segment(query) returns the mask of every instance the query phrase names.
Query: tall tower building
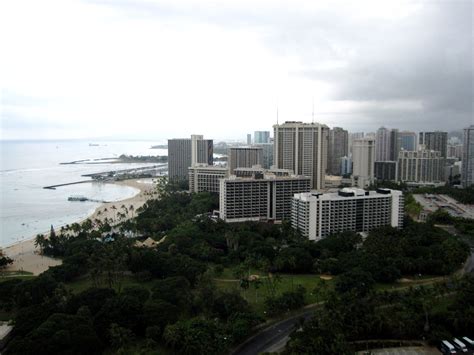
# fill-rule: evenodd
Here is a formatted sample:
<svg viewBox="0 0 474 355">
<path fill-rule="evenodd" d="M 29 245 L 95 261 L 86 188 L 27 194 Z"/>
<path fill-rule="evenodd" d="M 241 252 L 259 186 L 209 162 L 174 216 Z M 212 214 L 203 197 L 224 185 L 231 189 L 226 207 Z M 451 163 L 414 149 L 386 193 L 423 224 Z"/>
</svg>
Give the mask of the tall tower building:
<svg viewBox="0 0 474 355">
<path fill-rule="evenodd" d="M 190 138 L 184 139 L 168 139 L 168 176 L 170 180 L 188 180 L 188 168 L 196 164 L 201 163 L 211 165 L 213 165 L 213 140 L 205 140 L 202 135 L 194 135 Z"/>
<path fill-rule="evenodd" d="M 391 151 L 393 147 L 391 143 L 392 134 L 391 130 L 384 127 L 382 127 L 377 130 L 375 138 L 376 145 L 375 154 L 376 154 L 375 159 L 377 161 L 391 161 Z"/>
<path fill-rule="evenodd" d="M 228 163 L 230 174 L 233 174 L 236 168 L 250 168 L 255 165 L 262 165 L 263 157 L 263 149 L 260 147 L 234 147 L 229 149 L 229 159 Z"/>
<path fill-rule="evenodd" d="M 348 131 L 343 129 L 339 127 L 335 127 L 329 131 L 328 146 L 328 166 L 327 170 L 330 175 L 341 175 L 341 158 L 348 155 L 349 150 L 348 147 Z"/>
<path fill-rule="evenodd" d="M 467 187 L 474 185 L 474 125 L 472 125 L 464 129 L 463 150 L 462 168 L 461 179 L 462 186 L 466 188 Z"/>
<path fill-rule="evenodd" d="M 256 144 L 269 143 L 270 141 L 270 132 L 268 131 L 255 131 L 254 134 L 254 143 Z"/>
<path fill-rule="evenodd" d="M 419 143 L 424 145 L 427 150 L 440 151 L 442 159 L 447 157 L 447 147 L 448 141 L 447 132 L 435 131 L 433 132 L 419 132 Z"/>
<path fill-rule="evenodd" d="M 251 145 L 252 143 L 252 138 L 251 134 L 247 134 L 247 145 Z"/>
<path fill-rule="evenodd" d="M 399 134 L 400 144 L 400 148 L 407 151 L 415 151 L 417 146 L 417 136 L 415 132 L 405 131 L 400 131 Z M 398 155 L 397 155 L 395 160 L 397 160 L 398 159 Z"/>
<path fill-rule="evenodd" d="M 363 187 L 370 184 L 374 182 L 374 173 L 375 151 L 375 142 L 373 138 L 364 138 L 355 140 L 353 144 L 353 153 L 352 157 L 353 161 L 353 177 L 357 179 L 357 183 L 359 187 Z"/>
<path fill-rule="evenodd" d="M 282 124 L 277 124 L 273 126 L 274 130 L 274 165 L 279 169 L 287 169 L 292 170 L 294 174 L 311 177 L 311 189 L 324 189 L 325 174 L 327 166 L 328 133 L 330 129 L 325 125 L 317 123 L 306 123 L 290 121 Z"/>
</svg>

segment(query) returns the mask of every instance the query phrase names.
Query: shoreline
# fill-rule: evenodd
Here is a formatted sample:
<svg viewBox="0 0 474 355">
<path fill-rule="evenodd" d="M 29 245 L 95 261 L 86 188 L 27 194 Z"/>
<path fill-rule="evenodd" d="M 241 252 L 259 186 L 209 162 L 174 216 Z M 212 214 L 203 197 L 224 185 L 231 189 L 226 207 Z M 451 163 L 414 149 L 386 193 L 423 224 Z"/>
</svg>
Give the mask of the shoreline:
<svg viewBox="0 0 474 355">
<path fill-rule="evenodd" d="M 85 218 L 69 224 L 78 223 L 80 224 L 89 219 L 93 222 L 96 220 L 105 221 L 105 219 L 112 221 L 111 226 L 113 226 L 135 216 L 136 210 L 144 205 L 147 200 L 151 198 L 150 192 L 153 190 L 154 184 L 142 181 L 152 181 L 149 179 L 131 179 L 129 180 L 106 182 L 108 183 L 131 187 L 137 189 L 139 192 L 132 197 L 117 201 L 101 203 L 94 211 Z M 34 246 L 36 235 L 30 238 L 24 239 L 1 248 L 4 254 L 15 261 L 4 270 L 8 272 L 23 271 L 31 272 L 36 276 L 47 270 L 49 267 L 56 266 L 61 264 L 61 260 L 41 255 L 38 248 Z M 59 235 L 61 226 L 54 228 Z M 49 235 L 49 231 L 44 233 L 45 236 Z M 123 218 L 118 219 L 119 216 Z"/>
</svg>

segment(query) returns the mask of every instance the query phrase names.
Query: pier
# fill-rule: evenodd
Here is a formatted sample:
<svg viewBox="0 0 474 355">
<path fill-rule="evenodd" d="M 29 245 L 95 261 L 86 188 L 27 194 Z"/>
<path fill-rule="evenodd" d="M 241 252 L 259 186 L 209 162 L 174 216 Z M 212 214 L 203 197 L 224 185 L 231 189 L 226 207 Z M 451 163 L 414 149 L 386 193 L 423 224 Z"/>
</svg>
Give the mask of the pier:
<svg viewBox="0 0 474 355">
<path fill-rule="evenodd" d="M 83 181 L 79 181 L 67 183 L 52 185 L 43 187 L 43 189 L 49 189 L 54 190 L 58 187 L 66 186 L 71 185 L 94 182 L 94 180 L 81 180 Z"/>
</svg>

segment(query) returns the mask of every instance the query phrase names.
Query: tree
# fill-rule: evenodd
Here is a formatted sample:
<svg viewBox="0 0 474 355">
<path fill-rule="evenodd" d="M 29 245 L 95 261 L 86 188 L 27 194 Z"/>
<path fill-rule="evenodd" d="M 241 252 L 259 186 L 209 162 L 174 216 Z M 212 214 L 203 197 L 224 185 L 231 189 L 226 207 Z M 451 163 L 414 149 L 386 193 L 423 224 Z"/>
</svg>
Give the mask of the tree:
<svg viewBox="0 0 474 355">
<path fill-rule="evenodd" d="M 0 271 L 7 267 L 9 264 L 13 263 L 13 260 L 4 254 L 2 250 L 0 248 Z"/>
</svg>

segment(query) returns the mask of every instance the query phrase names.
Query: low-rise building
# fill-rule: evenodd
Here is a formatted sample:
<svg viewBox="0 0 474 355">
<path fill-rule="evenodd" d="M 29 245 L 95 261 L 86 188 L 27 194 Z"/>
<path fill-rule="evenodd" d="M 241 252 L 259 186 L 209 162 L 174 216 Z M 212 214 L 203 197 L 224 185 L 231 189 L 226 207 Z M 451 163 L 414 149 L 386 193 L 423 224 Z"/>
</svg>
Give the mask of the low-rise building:
<svg viewBox="0 0 474 355">
<path fill-rule="evenodd" d="M 225 178 L 229 176 L 229 170 L 225 167 L 214 166 L 205 164 L 197 164 L 189 168 L 188 167 L 189 181 L 189 191 L 192 193 L 204 192 L 219 193 L 219 180 Z"/>
<path fill-rule="evenodd" d="M 367 191 L 356 188 L 344 188 L 334 193 L 303 193 L 295 194 L 292 203 L 292 213 L 291 222 L 293 228 L 300 231 L 302 235 L 311 240 L 319 240 L 331 234 L 345 231 L 368 232 L 375 228 L 389 225 L 400 229 L 403 225 L 404 204 L 402 192 L 397 190 L 383 189 L 377 189 L 377 191 Z"/>
</svg>

